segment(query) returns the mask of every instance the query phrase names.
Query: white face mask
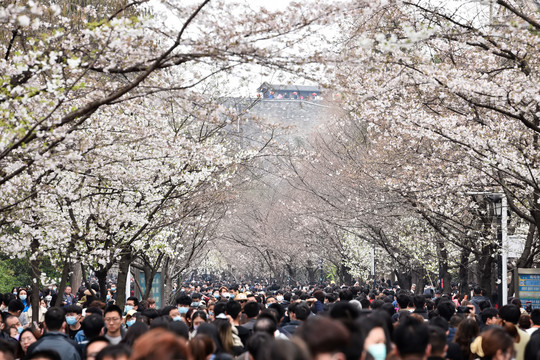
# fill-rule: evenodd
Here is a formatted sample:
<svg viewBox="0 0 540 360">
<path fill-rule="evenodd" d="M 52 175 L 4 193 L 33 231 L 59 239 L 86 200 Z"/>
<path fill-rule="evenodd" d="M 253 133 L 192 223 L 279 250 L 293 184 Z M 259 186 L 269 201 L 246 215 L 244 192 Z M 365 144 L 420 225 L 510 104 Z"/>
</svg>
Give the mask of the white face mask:
<svg viewBox="0 0 540 360">
<path fill-rule="evenodd" d="M 277 296 L 276 299 L 278 302 L 282 302 L 284 299 L 284 297 L 282 296 Z"/>
</svg>

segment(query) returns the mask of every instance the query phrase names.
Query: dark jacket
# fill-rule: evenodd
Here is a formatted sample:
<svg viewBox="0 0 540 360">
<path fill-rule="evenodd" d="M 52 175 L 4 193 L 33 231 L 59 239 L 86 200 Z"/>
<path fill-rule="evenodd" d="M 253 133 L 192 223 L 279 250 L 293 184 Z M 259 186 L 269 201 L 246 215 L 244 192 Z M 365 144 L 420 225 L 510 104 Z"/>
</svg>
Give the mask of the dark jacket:
<svg viewBox="0 0 540 360">
<path fill-rule="evenodd" d="M 295 332 L 298 327 L 302 324 L 300 321 L 296 320 L 291 320 L 288 324 L 282 327 L 282 329 L 292 335 L 294 335 Z"/>
<path fill-rule="evenodd" d="M 428 312 L 426 309 L 421 309 L 417 308 L 412 312 L 414 314 L 418 314 L 424 317 L 425 320 L 427 320 L 429 319 Z"/>
<path fill-rule="evenodd" d="M 481 312 L 479 305 L 482 301 L 488 301 L 491 305 L 489 298 L 482 296 L 473 296 L 470 301 L 471 304 L 475 306 L 475 312 L 476 314 L 480 314 Z"/>
<path fill-rule="evenodd" d="M 81 356 L 80 351 L 77 345 L 73 340 L 69 339 L 67 335 L 63 333 L 50 331 L 46 333 L 39 339 L 29 347 L 27 352 L 30 356 L 34 351 L 45 350 L 52 350 L 56 352 L 61 356 L 61 360 L 81 360 Z"/>
</svg>

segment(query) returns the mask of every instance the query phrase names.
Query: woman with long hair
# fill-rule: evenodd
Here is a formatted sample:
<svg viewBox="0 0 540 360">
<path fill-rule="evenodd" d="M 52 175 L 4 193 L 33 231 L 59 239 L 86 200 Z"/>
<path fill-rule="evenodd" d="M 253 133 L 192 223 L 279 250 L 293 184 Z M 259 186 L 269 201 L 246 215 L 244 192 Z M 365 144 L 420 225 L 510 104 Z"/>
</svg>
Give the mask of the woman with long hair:
<svg viewBox="0 0 540 360">
<path fill-rule="evenodd" d="M 459 345 L 462 352 L 464 360 L 471 360 L 474 358 L 471 349 L 471 344 L 478 335 L 479 333 L 479 328 L 477 323 L 475 319 L 471 318 L 467 318 L 460 322 L 455 336 L 453 341 Z"/>
<path fill-rule="evenodd" d="M 23 354 L 26 355 L 28 347 L 35 342 L 41 337 L 41 333 L 39 330 L 32 326 L 27 328 L 23 330 L 19 337 L 19 343 L 21 347 Z"/>
<path fill-rule="evenodd" d="M 203 323 L 207 323 L 207 315 L 205 311 L 201 310 L 197 310 L 192 313 L 190 319 L 189 318 L 190 338 L 191 338 L 195 336 L 197 332 L 198 327 Z"/>
<path fill-rule="evenodd" d="M 472 354 L 479 359 L 484 360 L 510 360 L 514 354 L 514 340 L 503 328 L 495 327 L 485 331 L 472 342 L 470 349 Z"/>
</svg>

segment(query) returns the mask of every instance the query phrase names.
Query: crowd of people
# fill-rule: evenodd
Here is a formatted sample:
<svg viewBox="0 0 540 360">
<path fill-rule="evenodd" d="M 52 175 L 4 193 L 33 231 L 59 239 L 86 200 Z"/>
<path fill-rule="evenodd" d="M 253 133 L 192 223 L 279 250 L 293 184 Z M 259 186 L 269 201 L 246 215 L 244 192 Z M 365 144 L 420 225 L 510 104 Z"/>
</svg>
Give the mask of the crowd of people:
<svg viewBox="0 0 540 360">
<path fill-rule="evenodd" d="M 67 360 L 126 360 L 177 359 L 208 360 L 231 359 L 254 360 L 444 360 L 540 360 L 540 313 L 540 309 L 524 308 L 518 298 L 510 298 L 510 303 L 498 308 L 477 288 L 463 298 L 428 288 L 421 294 L 392 287 L 374 289 L 358 286 L 317 286 L 289 288 L 237 285 L 229 286 L 209 284 L 182 286 L 175 294 L 175 304 L 158 308 L 154 299 L 127 298 L 125 306 L 121 309 L 116 303 L 116 288 L 112 283 L 102 297 L 96 286 L 72 294 L 69 286 L 61 296 L 53 289 L 39 294 L 40 302 L 38 321 L 33 321 L 29 289 L 15 287 L 11 293 L 0 295 L 2 315 L 0 338 L 0 359 Z"/>
</svg>

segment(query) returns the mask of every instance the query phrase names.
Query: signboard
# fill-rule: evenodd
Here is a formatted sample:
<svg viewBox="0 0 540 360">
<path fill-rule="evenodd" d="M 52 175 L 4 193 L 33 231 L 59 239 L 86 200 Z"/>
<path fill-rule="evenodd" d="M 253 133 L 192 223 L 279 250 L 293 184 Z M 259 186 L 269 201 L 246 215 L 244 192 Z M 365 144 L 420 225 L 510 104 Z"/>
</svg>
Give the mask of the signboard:
<svg viewBox="0 0 540 360">
<path fill-rule="evenodd" d="M 518 268 L 515 273 L 516 285 L 516 295 L 521 301 L 524 307 L 527 305 L 527 302 L 531 302 L 533 308 L 540 308 L 540 269 Z"/>
<path fill-rule="evenodd" d="M 154 277 L 152 284 L 152 289 L 150 295 L 156 302 L 156 307 L 161 309 L 162 305 L 162 289 L 161 272 L 157 272 Z M 144 272 L 141 271 L 139 274 L 139 281 L 143 294 L 145 291 L 145 276 Z"/>
</svg>

